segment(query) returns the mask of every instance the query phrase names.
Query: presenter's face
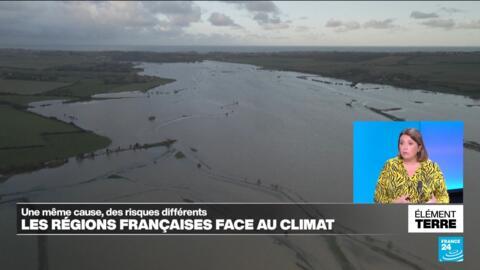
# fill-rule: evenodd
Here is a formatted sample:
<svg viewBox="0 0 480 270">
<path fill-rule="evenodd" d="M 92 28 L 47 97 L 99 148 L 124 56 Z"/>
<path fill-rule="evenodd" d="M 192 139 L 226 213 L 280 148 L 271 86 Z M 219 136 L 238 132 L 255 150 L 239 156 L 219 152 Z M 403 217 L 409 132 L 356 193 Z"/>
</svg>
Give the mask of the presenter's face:
<svg viewBox="0 0 480 270">
<path fill-rule="evenodd" d="M 399 148 L 400 154 L 404 160 L 409 160 L 416 159 L 418 153 L 420 149 L 420 147 L 410 136 L 406 135 L 402 135 L 400 138 L 399 144 Z"/>
</svg>

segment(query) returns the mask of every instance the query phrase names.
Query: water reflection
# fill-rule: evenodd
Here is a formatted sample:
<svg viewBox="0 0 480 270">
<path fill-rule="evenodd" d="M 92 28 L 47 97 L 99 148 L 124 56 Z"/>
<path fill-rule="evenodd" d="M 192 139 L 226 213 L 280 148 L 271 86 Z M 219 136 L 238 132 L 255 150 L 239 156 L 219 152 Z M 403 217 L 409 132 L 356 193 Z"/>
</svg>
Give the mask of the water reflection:
<svg viewBox="0 0 480 270">
<path fill-rule="evenodd" d="M 480 142 L 480 126 L 477 119 L 480 108 L 479 102 L 459 96 L 398 89 L 388 86 L 360 84 L 300 73 L 260 70 L 254 66 L 207 61 L 202 63 L 140 64 L 146 75 L 176 78 L 176 82 L 147 91 L 96 95 L 103 100 L 76 103 L 48 102 L 33 103 L 32 111 L 69 122 L 112 139 L 111 151 L 98 150 L 94 159 L 71 159 L 64 166 L 14 176 L 0 184 L 0 214 L 12 218 L 0 220 L 1 235 L 5 235 L 5 243 L 11 244 L 15 259 L 1 257 L 0 264 L 18 268 L 21 253 L 38 254 L 38 268 L 53 266 L 55 262 L 46 263 L 46 254 L 62 254 L 67 246 L 76 254 L 80 254 L 89 241 L 84 237 L 47 239 L 40 237 L 36 246 L 29 238 L 15 238 L 15 201 L 22 201 L 207 201 L 269 201 L 352 202 L 352 122 L 356 120 L 381 120 L 396 119 L 419 120 L 461 120 L 465 122 L 465 139 L 474 142 Z M 308 270 L 322 266 L 330 269 L 363 263 L 350 250 L 369 246 L 371 250 L 363 251 L 361 256 L 381 258 L 370 264 L 434 268 L 438 266 L 404 253 L 402 260 L 385 255 L 387 240 L 374 243 L 356 238 L 277 239 L 269 237 L 229 239 L 194 238 L 193 242 L 133 238 L 134 245 L 122 238 L 99 238 L 97 247 L 89 247 L 88 255 L 97 258 L 96 253 L 109 248 L 118 257 L 127 252 L 113 249 L 118 244 L 133 254 L 139 255 L 138 250 L 165 250 L 167 243 L 172 250 L 203 248 L 207 246 L 220 254 L 231 248 L 242 254 L 245 250 L 237 241 L 266 250 L 277 244 L 270 255 L 278 259 L 278 254 L 289 254 L 281 259 L 280 268 L 296 265 Z M 480 162 L 478 152 L 467 150 L 465 176 L 473 174 L 473 164 Z M 139 149 L 131 145 L 155 144 L 170 139 L 176 141 L 169 147 L 160 145 Z M 331 254 L 320 261 L 313 253 L 322 248 Z M 158 262 L 157 257 L 143 254 L 142 258 L 150 263 Z M 136 262 L 132 261 L 117 265 L 120 268 L 133 268 Z M 215 265 L 219 266 L 225 263 L 220 258 Z M 181 254 L 171 253 L 172 258 L 178 258 Z M 419 249 L 428 241 L 419 241 Z M 57 265 L 66 266 L 57 257 Z M 74 260 L 78 262 L 83 256 L 77 255 Z M 258 254 L 249 254 L 261 261 Z M 26 268 L 35 268 L 33 261 Z M 435 261 L 432 256 L 426 261 Z"/>
</svg>

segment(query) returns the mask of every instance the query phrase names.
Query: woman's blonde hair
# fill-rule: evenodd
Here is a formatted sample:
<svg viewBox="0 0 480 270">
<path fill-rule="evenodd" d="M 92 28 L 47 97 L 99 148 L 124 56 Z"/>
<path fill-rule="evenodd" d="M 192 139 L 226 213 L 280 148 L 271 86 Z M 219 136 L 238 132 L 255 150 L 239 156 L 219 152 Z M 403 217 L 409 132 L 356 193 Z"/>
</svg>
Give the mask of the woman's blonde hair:
<svg viewBox="0 0 480 270">
<path fill-rule="evenodd" d="M 400 140 L 401 136 L 406 135 L 407 135 L 420 146 L 420 150 L 417 154 L 417 160 L 420 162 L 424 161 L 428 159 L 428 154 L 421 134 L 417 129 L 413 128 L 408 128 L 403 130 L 400 134 L 398 138 L 398 150 L 400 146 Z M 399 150 L 398 158 L 402 158 L 402 157 Z"/>
</svg>

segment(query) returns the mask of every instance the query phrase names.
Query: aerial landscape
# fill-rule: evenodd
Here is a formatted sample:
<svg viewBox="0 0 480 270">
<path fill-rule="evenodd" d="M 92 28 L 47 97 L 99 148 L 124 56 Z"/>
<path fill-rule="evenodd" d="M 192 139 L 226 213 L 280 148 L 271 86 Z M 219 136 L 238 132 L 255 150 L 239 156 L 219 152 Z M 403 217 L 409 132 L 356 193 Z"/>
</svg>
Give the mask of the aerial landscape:
<svg viewBox="0 0 480 270">
<path fill-rule="evenodd" d="M 6 269 L 95 269 L 99 267 L 131 269 L 141 264 L 152 270 L 162 265 L 177 269 L 253 269 L 265 267 L 272 269 L 457 269 L 453 266 L 436 262 L 435 237 L 404 235 L 350 235 L 348 226 L 339 227 L 340 236 L 242 236 L 136 237 L 42 236 L 21 237 L 16 235 L 16 202 L 297 202 L 352 203 L 352 130 L 354 121 L 454 120 L 464 122 L 464 181 L 470 195 L 479 189 L 477 167 L 480 161 L 480 34 L 479 4 L 470 2 L 445 2 L 391 3 L 391 8 L 381 9 L 379 2 L 306 2 L 296 5 L 291 2 L 173 2 L 4 2 L 0 4 L 0 213 L 1 250 L 0 265 Z M 480 222 L 473 205 L 465 208 L 468 225 Z M 342 11 L 351 4 L 358 8 L 358 14 L 341 18 Z M 473 233 L 467 246 L 473 254 L 475 247 Z M 19 22 L 18 15 L 30 16 L 31 21 Z M 378 222 L 388 224 L 386 217 Z"/>
</svg>

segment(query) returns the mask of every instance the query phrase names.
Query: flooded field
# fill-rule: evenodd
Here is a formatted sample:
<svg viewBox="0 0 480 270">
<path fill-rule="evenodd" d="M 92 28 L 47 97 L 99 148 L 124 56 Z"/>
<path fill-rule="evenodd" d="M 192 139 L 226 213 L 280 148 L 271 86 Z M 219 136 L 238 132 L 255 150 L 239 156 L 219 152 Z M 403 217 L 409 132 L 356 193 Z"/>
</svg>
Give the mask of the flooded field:
<svg viewBox="0 0 480 270">
<path fill-rule="evenodd" d="M 465 141 L 480 143 L 480 102 L 460 96 L 433 93 L 420 90 L 404 90 L 382 85 L 354 84 L 350 82 L 301 73 L 261 70 L 254 66 L 206 61 L 199 63 L 183 63 L 165 64 L 138 63 L 144 70 L 143 74 L 177 79 L 174 83 L 155 88 L 145 93 L 137 92 L 120 93 L 95 96 L 109 99 L 75 103 L 55 101 L 33 103 L 31 111 L 68 122 L 112 139 L 112 145 L 87 157 L 72 158 L 63 166 L 14 176 L 0 183 L 0 232 L 3 248 L 7 247 L 12 256 L 0 255 L 0 265 L 6 269 L 72 269 L 85 269 L 106 265 L 120 269 L 130 269 L 139 263 L 196 269 L 201 261 L 207 269 L 243 268 L 257 268 L 268 263 L 269 269 L 368 269 L 388 267 L 392 269 L 442 269 L 448 266 L 436 264 L 435 237 L 380 238 L 375 241 L 351 236 L 331 237 L 148 237 L 15 237 L 15 203 L 20 201 L 45 202 L 286 202 L 296 201 L 348 203 L 352 201 L 352 122 L 358 120 L 459 120 L 465 123 Z M 473 148 L 465 148 L 465 188 L 478 190 L 479 183 L 467 180 L 474 179 L 476 165 L 480 164 L 480 153 Z M 394 257 L 384 251 L 392 238 L 396 244 Z M 414 251 L 405 251 L 416 240 Z"/>
</svg>

